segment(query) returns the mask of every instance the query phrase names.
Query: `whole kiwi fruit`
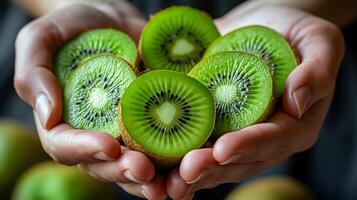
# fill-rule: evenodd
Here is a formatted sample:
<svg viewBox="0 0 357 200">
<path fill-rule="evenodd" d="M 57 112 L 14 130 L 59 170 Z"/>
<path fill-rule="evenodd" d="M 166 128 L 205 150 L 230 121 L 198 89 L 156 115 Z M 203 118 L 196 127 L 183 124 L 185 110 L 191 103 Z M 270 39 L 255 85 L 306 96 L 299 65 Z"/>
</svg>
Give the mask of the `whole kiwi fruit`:
<svg viewBox="0 0 357 200">
<path fill-rule="evenodd" d="M 225 199 L 228 200 L 313 200 L 314 198 L 312 192 L 302 183 L 290 177 L 284 176 L 279 176 L 275 175 L 275 176 L 266 177 L 257 179 L 242 185 L 237 188 L 230 193 L 228 195 Z"/>
<path fill-rule="evenodd" d="M 79 169 L 75 167 L 70 167 L 51 162 L 45 162 L 37 165 L 32 168 L 25 173 L 18 182 L 12 196 L 12 200 L 99 200 L 97 199 L 106 200 L 112 200 L 116 197 L 114 192 L 109 184 L 97 181 L 79 171 Z"/>
<path fill-rule="evenodd" d="M 24 126 L 23 124 L 12 119 L 0 119 L 0 199 L 9 199 L 9 196 L 17 180 L 25 170 L 26 170 L 32 165 L 36 163 L 44 160 L 49 159 L 46 154 L 43 150 L 40 141 L 35 136 L 30 129 Z"/>
</svg>

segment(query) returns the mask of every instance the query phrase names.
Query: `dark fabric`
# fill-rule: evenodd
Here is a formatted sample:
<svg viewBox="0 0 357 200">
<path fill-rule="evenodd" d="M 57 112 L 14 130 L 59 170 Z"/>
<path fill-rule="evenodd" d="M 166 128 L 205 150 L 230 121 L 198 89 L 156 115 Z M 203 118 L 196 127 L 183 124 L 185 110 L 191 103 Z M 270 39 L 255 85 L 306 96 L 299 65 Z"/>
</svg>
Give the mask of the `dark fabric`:
<svg viewBox="0 0 357 200">
<path fill-rule="evenodd" d="M 329 112 L 316 145 L 309 150 L 291 157 L 287 162 L 282 165 L 271 168 L 257 177 L 271 174 L 287 174 L 298 178 L 310 186 L 316 195 L 317 199 L 330 200 L 340 199 L 341 200 L 353 200 L 357 199 L 357 97 L 356 89 L 357 81 L 357 22 L 344 29 L 347 48 L 345 57 L 339 73 L 336 89 L 336 93 Z M 31 19 L 19 8 L 10 5 L 4 1 L 0 1 L 0 117 L 7 117 L 17 119 L 34 128 L 31 108 L 25 104 L 17 97 L 13 87 L 14 48 L 15 38 L 19 29 Z M 208 0 L 186 1 L 166 1 L 152 0 L 148 1 L 136 0 L 131 1 L 136 5 L 148 16 L 163 8 L 173 5 L 187 5 L 196 7 L 204 10 L 214 17 L 219 17 L 240 3 L 242 1 L 218 1 Z M 235 187 L 235 184 L 226 184 L 215 188 L 201 191 L 196 194 L 195 199 L 213 199 L 218 200 L 224 198 L 228 191 Z M 121 191 L 120 193 L 121 199 L 137 199 Z"/>
</svg>

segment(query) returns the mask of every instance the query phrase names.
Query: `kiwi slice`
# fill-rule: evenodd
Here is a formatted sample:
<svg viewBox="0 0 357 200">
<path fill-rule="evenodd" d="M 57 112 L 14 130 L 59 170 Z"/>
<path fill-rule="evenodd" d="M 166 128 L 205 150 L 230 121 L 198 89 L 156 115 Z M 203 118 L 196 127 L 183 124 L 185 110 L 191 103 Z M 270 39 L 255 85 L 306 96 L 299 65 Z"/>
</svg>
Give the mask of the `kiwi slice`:
<svg viewBox="0 0 357 200">
<path fill-rule="evenodd" d="M 136 77 L 129 64 L 123 59 L 110 55 L 98 55 L 90 58 L 83 62 L 70 76 L 64 89 L 64 113 L 63 111 L 64 120 L 75 128 L 89 130 L 106 132 L 116 138 L 120 137 L 120 132 L 118 126 L 117 111 L 118 113 L 118 103 L 124 91 Z"/>
<path fill-rule="evenodd" d="M 141 36 L 140 43 L 140 50 L 142 58 L 146 67 L 152 69 L 167 69 L 185 73 L 189 72 L 196 63 L 200 61 L 205 51 L 212 41 L 219 37 L 220 35 L 210 16 L 200 11 L 193 8 L 182 6 L 175 6 L 166 9 L 153 16 L 144 29 Z"/>
<path fill-rule="evenodd" d="M 77 68 L 82 61 L 91 56 L 101 54 L 112 54 L 122 58 L 134 66 L 135 66 L 138 60 L 138 56 L 136 46 L 132 39 L 127 35 L 120 31 L 112 29 L 95 29 L 83 33 L 79 35 L 67 43 L 62 47 L 58 51 L 55 56 L 54 63 L 54 71 L 60 82 L 63 87 L 72 71 Z"/>
<path fill-rule="evenodd" d="M 168 168 L 177 164 L 182 157 L 188 152 L 201 147 L 210 135 L 214 126 L 215 114 L 214 101 L 208 89 L 198 81 L 184 74 L 167 70 L 156 70 L 145 73 L 134 80 L 124 93 L 120 103 L 121 107 L 119 113 L 120 127 L 123 139 L 129 148 L 146 153 L 160 168 Z"/>
<path fill-rule="evenodd" d="M 278 97 L 283 94 L 286 80 L 290 72 L 299 64 L 298 58 L 293 49 L 285 39 L 284 37 L 274 30 L 260 25 L 251 25 L 253 26 L 248 26 L 237 29 L 214 41 L 206 51 L 204 57 L 223 51 L 242 51 L 254 54 L 259 56 L 265 60 L 269 64 L 271 72 L 273 76 L 275 89 L 275 96 Z"/>
<path fill-rule="evenodd" d="M 263 60 L 255 55 L 236 51 L 234 52 L 221 52 L 208 57 L 204 59 L 195 66 L 189 74 L 203 83 L 210 91 L 214 99 L 216 108 L 216 115 L 215 136 L 219 136 L 227 132 L 236 131 L 261 121 L 268 115 L 271 109 L 273 100 L 273 81 L 270 73 L 268 64 Z"/>
</svg>

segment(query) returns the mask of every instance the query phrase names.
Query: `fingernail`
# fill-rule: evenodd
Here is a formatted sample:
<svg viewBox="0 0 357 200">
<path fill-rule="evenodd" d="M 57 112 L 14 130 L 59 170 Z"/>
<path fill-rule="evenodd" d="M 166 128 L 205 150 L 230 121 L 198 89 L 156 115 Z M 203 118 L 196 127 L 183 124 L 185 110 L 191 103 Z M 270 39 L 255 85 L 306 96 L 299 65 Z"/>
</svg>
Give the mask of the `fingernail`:
<svg viewBox="0 0 357 200">
<path fill-rule="evenodd" d="M 129 170 L 126 170 L 123 174 L 124 177 L 129 180 L 133 182 L 140 183 L 145 183 L 140 181 L 139 181 L 133 176 Z"/>
<path fill-rule="evenodd" d="M 42 93 L 37 98 L 35 104 L 35 108 L 39 118 L 41 124 L 43 128 L 46 128 L 46 125 L 48 121 L 50 115 L 51 109 L 52 106 L 50 101 L 47 95 L 46 95 Z"/>
<path fill-rule="evenodd" d="M 116 159 L 112 158 L 111 158 L 102 152 L 98 152 L 94 154 L 93 157 L 98 160 L 107 161 L 113 161 Z"/>
<path fill-rule="evenodd" d="M 304 113 L 305 113 L 307 109 L 308 111 L 308 107 L 310 99 L 310 91 L 308 87 L 306 86 L 304 86 L 300 88 L 293 92 L 293 97 L 298 110 L 298 118 L 300 119 Z"/>
<path fill-rule="evenodd" d="M 236 163 L 237 163 L 239 162 L 242 156 L 240 155 L 242 154 L 236 154 L 234 155 L 227 160 L 218 164 L 223 165 L 229 164 Z"/>
<path fill-rule="evenodd" d="M 211 172 L 207 169 L 205 169 L 205 171 L 204 169 L 202 173 L 201 171 L 201 173 L 197 178 L 192 181 L 186 182 L 188 184 L 193 184 L 197 182 L 203 178 L 207 177 L 210 173 Z"/>
</svg>

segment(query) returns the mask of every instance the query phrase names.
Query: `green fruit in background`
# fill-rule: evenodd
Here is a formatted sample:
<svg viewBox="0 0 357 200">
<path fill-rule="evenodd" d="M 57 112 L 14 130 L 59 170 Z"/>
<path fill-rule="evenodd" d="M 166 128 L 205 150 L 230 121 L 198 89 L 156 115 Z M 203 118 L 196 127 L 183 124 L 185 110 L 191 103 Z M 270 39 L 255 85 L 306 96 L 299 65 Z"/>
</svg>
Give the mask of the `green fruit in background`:
<svg viewBox="0 0 357 200">
<path fill-rule="evenodd" d="M 307 187 L 300 182 L 290 177 L 278 176 L 269 177 L 260 179 L 253 181 L 241 186 L 234 190 L 227 196 L 226 200 L 312 200 L 314 199 L 312 194 Z"/>
<path fill-rule="evenodd" d="M 24 171 L 32 165 L 40 161 L 47 159 L 47 155 L 42 149 L 40 142 L 27 128 L 17 122 L 10 120 L 0 119 L 0 199 L 6 199 L 10 193 L 16 181 L 21 175 Z"/>
<path fill-rule="evenodd" d="M 104 183 L 97 181 L 82 173 L 75 167 L 69 167 L 52 162 L 45 162 L 35 166 L 25 173 L 19 181 L 14 191 L 12 198 L 14 200 L 92 200 L 106 200 L 115 199 L 114 191 L 111 188 L 109 184 Z"/>
</svg>

